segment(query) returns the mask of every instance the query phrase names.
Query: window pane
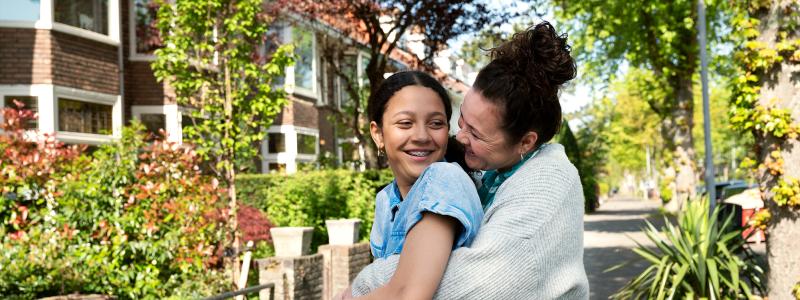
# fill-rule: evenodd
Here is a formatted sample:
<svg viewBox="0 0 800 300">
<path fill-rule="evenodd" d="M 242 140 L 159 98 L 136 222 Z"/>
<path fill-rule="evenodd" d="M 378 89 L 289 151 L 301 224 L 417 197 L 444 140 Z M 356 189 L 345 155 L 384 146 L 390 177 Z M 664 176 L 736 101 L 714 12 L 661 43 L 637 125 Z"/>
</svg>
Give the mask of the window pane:
<svg viewBox="0 0 800 300">
<path fill-rule="evenodd" d="M 268 153 L 278 153 L 285 152 L 285 138 L 284 134 L 280 133 L 268 133 Z"/>
<path fill-rule="evenodd" d="M 272 172 L 278 172 L 280 173 L 285 172 L 286 166 L 285 164 L 279 163 L 269 163 L 268 166 L 269 171 Z"/>
<path fill-rule="evenodd" d="M 354 143 L 345 142 L 340 144 L 341 148 L 342 156 L 342 161 L 345 162 L 351 162 L 358 161 L 359 159 L 358 150 Z"/>
<path fill-rule="evenodd" d="M 108 0 L 54 0 L 55 10 L 54 8 L 55 17 L 55 21 L 61 23 L 103 34 L 108 34 Z"/>
<path fill-rule="evenodd" d="M 40 0 L 2 0 L 3 9 L 0 9 L 0 20 L 21 21 L 35 21 L 39 19 L 40 4 Z"/>
<path fill-rule="evenodd" d="M 315 136 L 310 135 L 298 134 L 297 137 L 297 150 L 299 154 L 316 154 L 316 147 L 317 141 Z"/>
<path fill-rule="evenodd" d="M 22 103 L 22 109 L 26 110 L 30 110 L 34 112 L 38 112 L 38 101 L 37 97 L 33 96 L 4 96 L 4 107 L 8 108 L 12 108 L 19 109 L 14 102 L 14 100 L 18 101 Z M 37 129 L 37 121 L 34 117 L 34 119 L 28 120 L 23 127 L 26 129 Z"/>
<path fill-rule="evenodd" d="M 166 116 L 163 114 L 140 114 L 140 120 L 146 128 L 147 132 L 155 136 L 160 136 L 159 130 L 166 129 Z"/>
<path fill-rule="evenodd" d="M 101 134 L 109 134 L 112 129 L 112 106 L 85 102 L 71 99 L 58 98 L 58 127 L 60 131 Z"/>
<path fill-rule="evenodd" d="M 156 21 L 155 21 L 159 7 L 153 0 L 134 0 L 135 24 L 135 30 L 136 52 L 143 54 L 152 54 L 154 50 L 160 48 L 161 42 L 159 32 L 156 26 Z"/>
<path fill-rule="evenodd" d="M 352 105 L 352 99 L 348 91 L 348 82 L 353 85 L 352 88 L 358 90 L 357 67 L 358 62 L 357 59 L 357 55 L 345 55 L 343 60 L 340 66 L 342 71 L 345 75 L 347 80 L 343 78 L 337 78 L 339 86 L 339 103 L 340 107 L 348 107 Z"/>
<path fill-rule="evenodd" d="M 297 54 L 297 60 L 294 67 L 295 73 L 295 86 L 309 90 L 313 90 L 314 83 L 313 76 L 313 39 L 314 37 L 312 32 L 297 28 L 292 28 L 292 38 L 295 45 L 295 54 Z"/>
</svg>

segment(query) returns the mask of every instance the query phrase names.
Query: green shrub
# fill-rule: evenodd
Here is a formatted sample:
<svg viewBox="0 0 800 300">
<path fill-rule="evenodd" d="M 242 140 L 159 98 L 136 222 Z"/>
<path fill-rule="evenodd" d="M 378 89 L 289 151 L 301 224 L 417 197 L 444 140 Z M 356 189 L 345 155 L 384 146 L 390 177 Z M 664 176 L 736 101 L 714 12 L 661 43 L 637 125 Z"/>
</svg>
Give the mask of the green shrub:
<svg viewBox="0 0 800 300">
<path fill-rule="evenodd" d="M 221 198 L 225 193 L 212 178 L 201 174 L 198 167 L 199 159 L 190 147 L 157 141 L 147 145 L 139 131 L 144 128 L 140 125 L 123 130 L 123 136 L 119 141 L 102 146 L 90 156 L 64 156 L 58 159 L 47 156 L 71 150 L 49 138 L 31 144 L 18 135 L 4 135 L 0 144 L 0 153 L 20 153 L 14 161 L 0 158 L 0 184 L 2 188 L 0 214 L 3 218 L 0 243 L 0 294 L 7 298 L 29 299 L 46 296 L 75 293 L 98 293 L 112 295 L 124 299 L 196 298 L 216 293 L 227 288 L 224 275 L 218 268 L 218 247 L 224 236 L 225 206 Z M 36 167 L 47 172 L 29 172 Z"/>
<path fill-rule="evenodd" d="M 708 200 L 691 200 L 679 217 L 677 227 L 665 218 L 666 228 L 659 231 L 649 221 L 645 234 L 656 246 L 657 250 L 640 245 L 633 250 L 651 265 L 613 296 L 614 299 L 752 299 L 754 288 L 763 294 L 762 280 L 763 272 L 757 264 L 751 251 L 744 246 L 745 241 L 742 237 L 742 230 L 731 228 L 732 215 L 728 216 L 720 225 L 718 221 L 719 208 L 715 209 L 709 218 Z"/>
<path fill-rule="evenodd" d="M 266 212 L 270 221 L 276 226 L 311 226 L 315 228 L 312 244 L 312 250 L 327 242 L 327 232 L 324 221 L 328 219 L 349 218 L 358 218 L 362 220 L 360 231 L 362 240 L 367 240 L 374 216 L 374 199 L 378 191 L 393 179 L 390 170 L 358 172 L 338 169 L 332 170 L 302 171 L 292 175 L 272 174 L 251 174 L 237 176 L 237 193 L 241 202 L 258 208 Z"/>
</svg>

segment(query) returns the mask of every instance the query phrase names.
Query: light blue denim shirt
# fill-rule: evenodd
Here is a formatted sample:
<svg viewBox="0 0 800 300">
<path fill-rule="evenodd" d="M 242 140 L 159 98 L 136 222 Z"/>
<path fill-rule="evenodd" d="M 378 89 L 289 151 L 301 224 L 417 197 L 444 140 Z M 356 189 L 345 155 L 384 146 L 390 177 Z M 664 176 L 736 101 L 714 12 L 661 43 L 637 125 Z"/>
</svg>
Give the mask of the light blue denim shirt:
<svg viewBox="0 0 800 300">
<path fill-rule="evenodd" d="M 375 218 L 370 236 L 370 244 L 372 253 L 375 258 L 384 258 L 401 252 L 407 233 L 422 217 L 422 212 L 429 212 L 454 218 L 460 223 L 461 227 L 455 240 L 454 248 L 470 245 L 477 233 L 483 217 L 483 209 L 474 183 L 464 171 L 456 163 L 436 162 L 427 167 L 413 185 L 407 195 L 403 200 L 395 180 L 376 195 Z"/>
</svg>

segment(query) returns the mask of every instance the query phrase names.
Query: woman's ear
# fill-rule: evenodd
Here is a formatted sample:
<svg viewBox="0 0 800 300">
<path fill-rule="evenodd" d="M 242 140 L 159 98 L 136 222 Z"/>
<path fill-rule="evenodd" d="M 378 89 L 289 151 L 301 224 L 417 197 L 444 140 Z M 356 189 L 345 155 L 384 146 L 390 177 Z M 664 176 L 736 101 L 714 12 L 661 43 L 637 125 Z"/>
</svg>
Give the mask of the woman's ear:
<svg viewBox="0 0 800 300">
<path fill-rule="evenodd" d="M 382 132 L 381 128 L 379 127 L 375 121 L 371 121 L 373 122 L 370 122 L 370 133 L 373 140 L 378 149 L 380 149 L 384 148 L 384 146 Z"/>
<path fill-rule="evenodd" d="M 538 135 L 537 133 L 533 131 L 528 131 L 522 138 L 519 143 L 520 154 L 524 154 L 529 152 L 533 150 L 535 147 L 536 143 L 538 140 Z"/>
</svg>

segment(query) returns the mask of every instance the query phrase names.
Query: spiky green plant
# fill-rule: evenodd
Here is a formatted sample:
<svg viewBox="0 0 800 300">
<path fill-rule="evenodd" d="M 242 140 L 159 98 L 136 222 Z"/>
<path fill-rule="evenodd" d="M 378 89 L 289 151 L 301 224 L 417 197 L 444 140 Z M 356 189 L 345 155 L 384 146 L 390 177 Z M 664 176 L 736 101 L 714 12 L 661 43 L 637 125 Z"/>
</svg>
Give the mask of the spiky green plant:
<svg viewBox="0 0 800 300">
<path fill-rule="evenodd" d="M 744 246 L 745 240 L 742 236 L 742 229 L 731 227 L 732 215 L 728 216 L 722 223 L 718 222 L 719 208 L 715 209 L 709 218 L 708 200 L 696 200 L 689 202 L 679 216 L 677 226 L 665 218 L 665 226 L 659 231 L 649 221 L 644 232 L 655 245 L 655 249 L 638 243 L 633 251 L 651 264 L 640 275 L 633 279 L 614 295 L 612 299 L 748 299 L 754 298 L 754 290 L 764 294 L 764 289 L 762 284 L 763 270 L 756 264 L 752 251 Z"/>
</svg>

